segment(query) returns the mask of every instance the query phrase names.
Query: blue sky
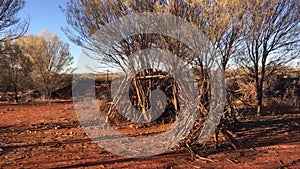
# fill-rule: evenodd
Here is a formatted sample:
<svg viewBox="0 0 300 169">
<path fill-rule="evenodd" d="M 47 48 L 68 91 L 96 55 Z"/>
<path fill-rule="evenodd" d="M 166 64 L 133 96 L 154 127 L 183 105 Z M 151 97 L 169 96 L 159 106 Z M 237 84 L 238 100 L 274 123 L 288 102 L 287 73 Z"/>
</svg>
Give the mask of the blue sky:
<svg viewBox="0 0 300 169">
<path fill-rule="evenodd" d="M 70 42 L 61 29 L 61 27 L 67 26 L 66 18 L 59 8 L 59 5 L 64 6 L 66 5 L 67 0 L 26 0 L 25 9 L 24 7 L 20 13 L 22 18 L 30 17 L 31 22 L 30 25 L 28 33 L 36 34 L 40 34 L 41 33 L 43 29 L 48 29 L 49 31 L 58 35 L 62 41 L 69 43 L 70 47 L 70 50 L 75 59 L 79 56 L 81 52 L 81 48 Z"/>
</svg>

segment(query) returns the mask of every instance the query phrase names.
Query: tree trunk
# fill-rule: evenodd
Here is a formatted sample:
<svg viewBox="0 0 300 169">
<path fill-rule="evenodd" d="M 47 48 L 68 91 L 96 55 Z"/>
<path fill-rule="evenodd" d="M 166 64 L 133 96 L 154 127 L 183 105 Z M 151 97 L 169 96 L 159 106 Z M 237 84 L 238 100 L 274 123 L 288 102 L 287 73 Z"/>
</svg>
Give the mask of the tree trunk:
<svg viewBox="0 0 300 169">
<path fill-rule="evenodd" d="M 260 102 L 261 98 L 260 94 L 259 94 L 261 89 L 258 88 L 260 87 L 257 87 L 256 92 L 256 103 L 255 107 L 256 111 L 256 113 L 259 117 L 261 114 L 261 105 L 260 107 L 261 104 L 261 100 Z"/>
<path fill-rule="evenodd" d="M 19 103 L 18 94 L 18 89 L 15 85 L 14 90 L 15 99 L 16 103 Z"/>
<path fill-rule="evenodd" d="M 259 81 L 261 82 L 258 84 L 256 92 L 257 92 L 256 97 L 257 101 L 256 102 L 256 112 L 258 116 L 261 116 L 263 105 L 263 81 Z"/>
<path fill-rule="evenodd" d="M 262 60 L 261 77 L 259 78 L 257 90 L 257 99 L 256 112 L 258 116 L 261 116 L 262 115 L 263 103 L 263 91 L 265 76 L 265 67 L 266 59 L 267 57 L 265 53 L 262 59 Z"/>
</svg>

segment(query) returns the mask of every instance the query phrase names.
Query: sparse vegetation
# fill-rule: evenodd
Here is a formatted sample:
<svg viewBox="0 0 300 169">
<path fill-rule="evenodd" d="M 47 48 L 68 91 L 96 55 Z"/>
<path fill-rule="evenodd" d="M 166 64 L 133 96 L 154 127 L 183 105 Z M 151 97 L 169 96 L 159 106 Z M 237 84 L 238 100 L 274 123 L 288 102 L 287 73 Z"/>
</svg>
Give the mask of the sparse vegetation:
<svg viewBox="0 0 300 169">
<path fill-rule="evenodd" d="M 74 168 L 78 167 L 127 168 L 133 166 L 137 168 L 196 168 L 200 165 L 208 168 L 224 166 L 230 168 L 238 167 L 271 168 L 300 167 L 300 130 L 300 9 L 300 0 L 170 0 L 68 0 L 65 6 L 60 7 L 69 25 L 63 29 L 68 38 L 76 45 L 101 54 L 95 61 L 106 65 L 117 72 L 76 74 L 77 84 L 72 77 L 74 72 L 73 61 L 68 44 L 64 42 L 56 35 L 46 30 L 39 35 L 26 34 L 30 21 L 19 19 L 17 13 L 26 5 L 24 0 L 0 0 L 0 159 L 0 167 L 17 167 L 21 164 L 32 169 L 36 164 L 44 168 Z M 182 103 L 188 102 L 185 96 L 192 92 L 199 94 L 197 108 L 197 119 L 187 136 L 165 154 L 147 159 L 132 160 L 116 156 L 98 147 L 85 133 L 85 129 L 79 121 L 72 100 L 72 91 L 79 92 L 75 95 L 85 98 L 85 81 L 92 82 L 91 91 L 96 97 L 100 112 L 106 117 L 105 122 L 118 132 L 131 137 L 148 137 L 167 131 L 179 118 L 179 114 L 183 108 Z M 114 42 L 112 50 L 107 50 L 111 44 L 100 42 L 90 37 L 97 32 L 101 32 L 106 25 L 129 14 L 144 12 L 164 13 L 177 16 L 193 24 L 206 38 L 207 49 L 202 51 L 203 56 L 199 56 L 192 48 L 178 39 L 164 35 L 149 33 L 136 34 Z M 226 101 L 222 116 L 214 132 L 214 136 L 205 142 L 199 143 L 199 138 L 212 103 L 212 79 L 208 71 L 206 56 L 211 56 L 220 62 L 220 68 L 225 72 L 226 92 Z M 169 64 L 165 63 L 163 71 L 158 68 L 165 60 L 153 60 L 145 55 L 134 59 L 133 54 L 148 48 L 165 50 L 183 60 L 183 64 L 191 71 L 195 81 L 187 83 L 188 77 L 179 82 L 167 72 Z M 117 91 L 128 91 L 129 102 L 112 97 L 112 81 L 122 79 Z M 156 104 L 165 109 L 162 114 L 155 119 L 153 114 L 146 114 L 151 108 L 152 104 Z M 140 112 L 133 119 L 155 120 L 149 122 L 139 123 L 128 120 L 125 116 L 133 114 L 131 107 Z M 151 103 L 151 92 L 157 89 L 163 91 L 167 100 L 160 98 Z M 121 77 L 129 71 L 132 76 L 128 89 L 122 88 L 125 83 Z M 189 83 L 197 86 L 196 91 L 184 90 L 180 85 Z M 116 104 L 120 105 L 125 114 L 119 114 Z M 149 62 L 153 67 L 140 70 Z M 99 120 L 96 116 L 93 122 L 97 125 Z M 182 30 L 182 36 L 191 30 Z M 116 144 L 115 149 L 124 149 Z M 52 105 L 43 103 L 50 100 Z"/>
</svg>

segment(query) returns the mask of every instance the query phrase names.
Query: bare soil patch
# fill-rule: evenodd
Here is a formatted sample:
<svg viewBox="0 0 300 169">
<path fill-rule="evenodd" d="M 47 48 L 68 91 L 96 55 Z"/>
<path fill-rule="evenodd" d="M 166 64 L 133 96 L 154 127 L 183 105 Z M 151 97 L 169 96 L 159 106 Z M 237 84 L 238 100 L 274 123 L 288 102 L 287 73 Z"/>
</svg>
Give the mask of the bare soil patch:
<svg viewBox="0 0 300 169">
<path fill-rule="evenodd" d="M 200 159 L 193 160 L 188 152 L 174 152 L 170 150 L 164 154 L 149 158 L 139 159 L 129 159 L 115 155 L 106 151 L 90 140 L 86 135 L 78 122 L 72 102 L 58 103 L 35 105 L 0 105 L 0 168 L 109 168 L 197 168 L 300 168 L 300 114 L 292 114 L 276 116 L 269 116 L 259 119 L 248 119 L 242 121 L 241 130 L 236 133 L 240 146 L 238 150 L 233 150 L 226 141 L 221 142 L 220 148 L 216 150 L 208 145 L 201 155 L 210 160 Z M 123 133 L 129 134 L 150 133 L 160 132 L 166 129 L 169 125 L 159 125 L 148 128 L 138 128 L 127 126 L 117 128 Z"/>
</svg>

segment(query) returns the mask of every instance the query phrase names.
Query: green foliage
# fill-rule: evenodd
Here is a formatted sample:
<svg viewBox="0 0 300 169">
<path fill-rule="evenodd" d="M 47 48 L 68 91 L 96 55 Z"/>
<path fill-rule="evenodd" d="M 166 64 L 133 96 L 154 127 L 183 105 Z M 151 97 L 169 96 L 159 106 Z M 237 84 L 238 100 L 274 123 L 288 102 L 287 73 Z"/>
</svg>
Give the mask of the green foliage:
<svg viewBox="0 0 300 169">
<path fill-rule="evenodd" d="M 16 43 L 12 42 L 9 39 L 2 44 L 2 51 L 0 57 L 0 63 L 1 75 L 0 73 L 1 87 L 2 91 L 10 91 L 15 93 L 15 99 L 18 103 L 18 92 L 24 90 L 28 88 L 29 79 L 28 77 L 31 70 L 32 65 L 29 59 L 29 58 L 24 57 L 19 47 Z"/>
<path fill-rule="evenodd" d="M 20 45 L 20 48 L 24 56 L 30 60 L 32 64 L 32 68 L 29 76 L 32 81 L 32 85 L 36 89 L 45 97 L 51 97 L 51 93 L 55 90 L 57 90 L 67 85 L 66 78 L 65 80 L 66 74 L 72 73 L 74 69 L 70 66 L 73 64 L 73 58 L 70 53 L 68 44 L 63 42 L 55 35 L 45 30 L 41 35 L 30 35 L 17 39 L 16 43 Z"/>
<path fill-rule="evenodd" d="M 1 44 L 0 63 L 0 68 L 1 72 L 0 77 L 0 88 L 2 92 L 14 92 L 15 99 L 18 103 L 19 92 L 24 92 L 30 90 L 36 90 L 46 98 L 50 98 L 53 91 L 63 88 L 66 86 L 70 85 L 70 79 L 69 75 L 75 70 L 71 67 L 73 63 L 73 58 L 70 53 L 68 44 L 61 41 L 57 36 L 46 31 L 45 31 L 40 35 L 30 35 L 24 36 L 16 40 L 12 41 L 8 39 L 3 43 Z"/>
</svg>

